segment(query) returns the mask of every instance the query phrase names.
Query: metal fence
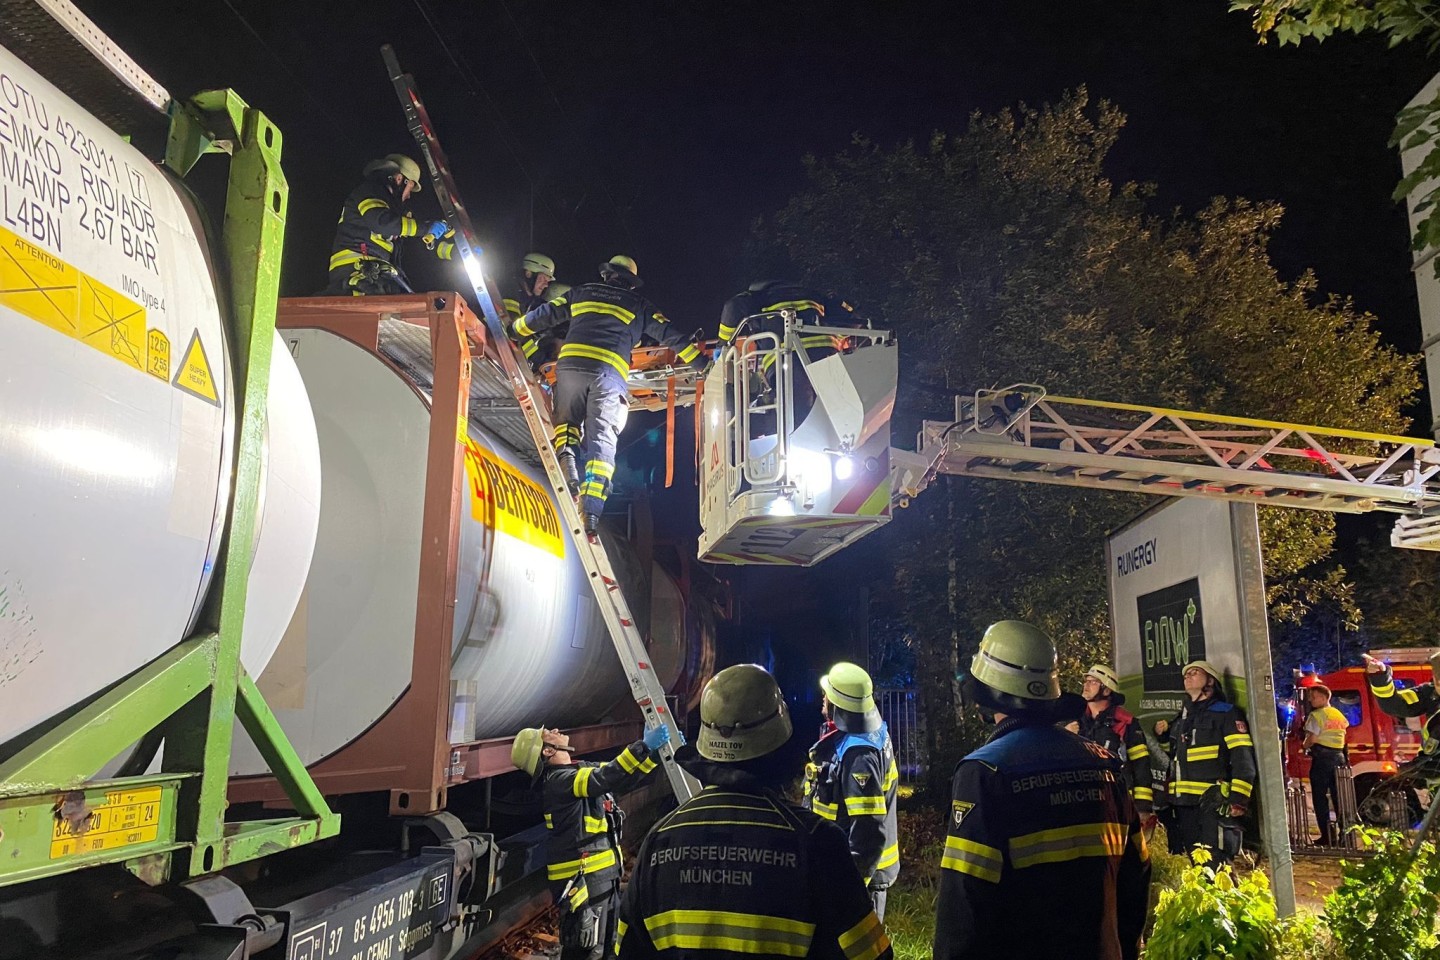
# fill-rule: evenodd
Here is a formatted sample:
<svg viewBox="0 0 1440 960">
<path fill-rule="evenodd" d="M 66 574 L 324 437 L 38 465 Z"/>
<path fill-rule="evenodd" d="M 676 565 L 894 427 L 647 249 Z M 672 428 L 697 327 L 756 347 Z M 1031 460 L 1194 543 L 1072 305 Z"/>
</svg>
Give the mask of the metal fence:
<svg viewBox="0 0 1440 960">
<path fill-rule="evenodd" d="M 902 783 L 912 783 L 918 781 L 925 773 L 924 757 L 923 722 L 919 712 L 917 691 L 913 688 L 879 688 L 875 692 L 877 706 L 888 727 L 896 755 L 896 760 Z"/>
<path fill-rule="evenodd" d="M 1357 804 L 1354 779 L 1350 768 L 1346 766 L 1337 770 L 1336 785 L 1337 800 L 1331 812 L 1333 819 L 1331 835 L 1338 841 L 1328 847 L 1319 842 L 1319 830 L 1314 817 L 1313 797 L 1309 780 L 1289 778 L 1286 784 L 1286 799 L 1287 821 L 1291 847 L 1298 853 L 1314 853 L 1323 854 L 1360 849 L 1359 838 L 1351 828 L 1362 822 Z M 1398 815 L 1396 823 L 1384 825 L 1403 830 L 1408 824 L 1403 821 L 1403 815 Z"/>
</svg>

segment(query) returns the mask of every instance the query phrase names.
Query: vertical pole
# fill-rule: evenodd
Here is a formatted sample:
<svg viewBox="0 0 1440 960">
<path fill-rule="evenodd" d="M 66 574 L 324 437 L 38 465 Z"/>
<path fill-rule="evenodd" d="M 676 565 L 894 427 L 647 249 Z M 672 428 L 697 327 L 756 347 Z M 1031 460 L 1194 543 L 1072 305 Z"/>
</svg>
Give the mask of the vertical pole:
<svg viewBox="0 0 1440 960">
<path fill-rule="evenodd" d="M 1245 660 L 1247 699 L 1246 707 L 1254 741 L 1258 768 L 1259 811 L 1263 850 L 1271 864 L 1277 909 L 1282 916 L 1293 915 L 1296 908 L 1292 855 L 1289 838 L 1283 763 L 1280 741 L 1274 726 L 1275 708 L 1273 675 L 1257 508 L 1254 504 L 1230 503 L 1230 511 L 1241 628 L 1241 641 Z"/>
</svg>

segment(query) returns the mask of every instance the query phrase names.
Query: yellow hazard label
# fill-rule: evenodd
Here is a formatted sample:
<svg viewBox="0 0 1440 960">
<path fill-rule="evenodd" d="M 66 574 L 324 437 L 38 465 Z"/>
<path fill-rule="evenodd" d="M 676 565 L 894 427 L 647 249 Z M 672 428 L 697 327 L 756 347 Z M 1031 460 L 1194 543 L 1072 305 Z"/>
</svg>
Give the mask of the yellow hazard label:
<svg viewBox="0 0 1440 960">
<path fill-rule="evenodd" d="M 564 544 L 556 508 L 551 495 L 524 475 L 480 446 L 467 436 L 464 441 L 466 470 L 472 516 L 489 528 L 541 548 L 558 557 L 564 555 Z"/>
<path fill-rule="evenodd" d="M 170 342 L 168 336 L 159 329 L 151 328 L 148 332 L 147 349 L 147 372 L 161 380 L 169 382 L 170 376 Z"/>
<path fill-rule="evenodd" d="M 183 391 L 218 406 L 220 405 L 218 392 L 208 357 L 196 328 L 178 364 L 174 374 L 173 384 Z"/>
<path fill-rule="evenodd" d="M 162 788 L 156 787 L 107 792 L 104 803 L 90 810 L 86 816 L 77 820 L 57 818 L 53 826 L 50 859 L 119 848 L 152 842 L 158 838 L 162 807 Z"/>
<path fill-rule="evenodd" d="M 76 336 L 79 272 L 66 262 L 0 226 L 0 303 L 68 336 Z"/>
<path fill-rule="evenodd" d="M 144 307 L 102 283 L 82 273 L 79 277 L 79 289 L 76 336 L 83 342 L 138 370 L 147 370 L 147 356 L 146 317 Z"/>
</svg>

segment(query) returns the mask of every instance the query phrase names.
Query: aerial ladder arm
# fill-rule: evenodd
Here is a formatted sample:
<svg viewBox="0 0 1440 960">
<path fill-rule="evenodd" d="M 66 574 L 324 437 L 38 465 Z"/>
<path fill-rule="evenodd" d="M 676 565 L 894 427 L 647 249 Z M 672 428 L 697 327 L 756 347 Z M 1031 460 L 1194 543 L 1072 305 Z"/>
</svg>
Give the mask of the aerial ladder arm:
<svg viewBox="0 0 1440 960">
<path fill-rule="evenodd" d="M 460 198 L 447 160 L 413 78 L 402 71 L 392 48 L 386 44 L 381 51 L 410 129 L 425 160 L 442 212 L 455 231 L 456 250 L 484 319 L 484 331 L 472 331 L 472 338 L 481 344 L 488 336 L 524 418 L 559 512 L 566 522 L 637 705 L 641 710 L 647 729 L 662 725 L 670 727 L 671 741 L 660 750 L 663 765 L 676 798 L 682 802 L 697 792 L 698 784 L 675 763 L 675 750 L 683 741 L 682 733 L 667 705 L 664 691 L 602 543 L 586 535 L 576 503 L 569 491 L 552 444 L 553 431 L 541 391 L 506 334 L 502 301 L 492 281 L 483 274 L 479 248 L 469 214 Z"/>
<path fill-rule="evenodd" d="M 940 474 L 1013 480 L 1168 496 L 1190 496 L 1345 513 L 1381 511 L 1399 515 L 1391 536 L 1392 546 L 1440 550 L 1440 451 L 1433 440 L 1049 395 L 1043 387 L 1031 383 L 957 396 L 954 420 L 924 422 L 914 451 L 891 450 L 895 504 L 904 506 Z"/>
</svg>

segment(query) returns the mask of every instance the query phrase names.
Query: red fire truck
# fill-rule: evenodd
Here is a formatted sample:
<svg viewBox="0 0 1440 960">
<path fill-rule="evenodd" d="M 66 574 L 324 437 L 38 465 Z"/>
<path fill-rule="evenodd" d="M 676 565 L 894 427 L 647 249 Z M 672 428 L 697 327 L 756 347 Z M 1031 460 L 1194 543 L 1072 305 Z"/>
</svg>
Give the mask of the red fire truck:
<svg viewBox="0 0 1440 960">
<path fill-rule="evenodd" d="M 1303 695 L 1303 689 L 1319 681 L 1332 691 L 1331 704 L 1348 718 L 1347 751 L 1354 777 L 1356 797 L 1362 819 L 1372 823 L 1390 823 L 1389 805 L 1400 797 L 1382 792 L 1371 797 L 1375 787 L 1396 773 L 1399 766 L 1417 756 L 1421 743 L 1421 719 L 1397 720 L 1382 712 L 1369 688 L 1363 666 L 1355 666 L 1320 675 L 1312 671 L 1296 670 L 1295 700 L 1280 703 L 1282 725 L 1286 731 L 1284 743 L 1287 776 L 1308 779 L 1310 759 L 1302 753 L 1303 727 L 1308 711 Z M 1371 650 L 1371 655 L 1390 664 L 1395 678 L 1413 686 L 1433 680 L 1428 658 L 1440 648 Z M 1413 810 L 1422 809 L 1412 791 L 1407 791 L 1404 795 Z"/>
</svg>

